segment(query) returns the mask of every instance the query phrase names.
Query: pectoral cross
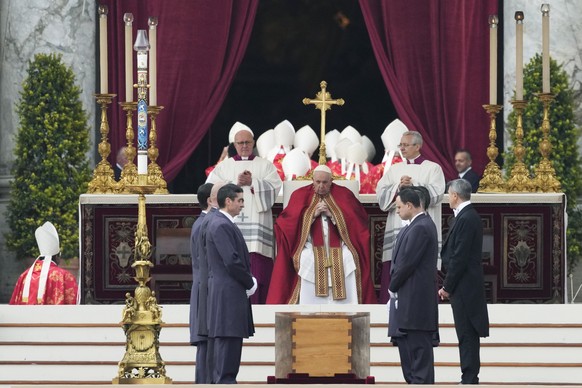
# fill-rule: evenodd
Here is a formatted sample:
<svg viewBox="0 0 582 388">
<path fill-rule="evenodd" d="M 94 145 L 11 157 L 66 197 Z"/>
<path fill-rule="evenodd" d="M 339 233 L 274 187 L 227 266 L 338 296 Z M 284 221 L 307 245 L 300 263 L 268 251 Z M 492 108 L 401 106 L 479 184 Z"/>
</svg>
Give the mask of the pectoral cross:
<svg viewBox="0 0 582 388">
<path fill-rule="evenodd" d="M 319 164 L 326 164 L 325 129 L 326 110 L 330 110 L 332 105 L 337 105 L 341 106 L 345 103 L 343 99 L 332 99 L 330 93 L 326 91 L 327 84 L 324 80 L 320 82 L 321 91 L 317 92 L 315 99 L 304 98 L 302 102 L 306 105 L 310 104 L 314 104 L 316 109 L 319 109 L 321 112 L 321 130 L 320 141 L 319 160 Z"/>
</svg>

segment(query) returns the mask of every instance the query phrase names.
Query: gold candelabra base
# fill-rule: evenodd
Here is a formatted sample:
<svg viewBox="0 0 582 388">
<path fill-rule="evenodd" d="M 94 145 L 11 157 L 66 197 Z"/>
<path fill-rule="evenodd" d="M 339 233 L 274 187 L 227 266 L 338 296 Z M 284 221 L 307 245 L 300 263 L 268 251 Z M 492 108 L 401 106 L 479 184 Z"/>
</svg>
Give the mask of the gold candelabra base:
<svg viewBox="0 0 582 388">
<path fill-rule="evenodd" d="M 511 192 L 529 192 L 533 191 L 532 182 L 529 175 L 529 171 L 523 161 L 525 154 L 525 148 L 523 145 L 523 138 L 524 134 L 523 127 L 523 111 L 528 103 L 524 100 L 513 100 L 512 104 L 516 113 L 517 118 L 516 133 L 514 152 L 516 158 L 516 162 L 512 168 L 509 179 L 506 186 L 507 190 Z"/>
<path fill-rule="evenodd" d="M 486 166 L 483 176 L 479 183 L 479 192 L 505 192 L 505 183 L 503 179 L 500 167 L 495 161 L 498 155 L 498 149 L 496 145 L 496 141 L 497 137 L 495 120 L 497 115 L 502 109 L 502 105 L 483 105 L 483 107 L 489 116 L 490 122 L 489 137 L 490 143 L 487 149 L 487 155 L 491 161 Z"/>
<path fill-rule="evenodd" d="M 157 137 L 157 127 L 156 120 L 158 115 L 163 108 L 163 106 L 148 106 L 148 115 L 150 116 L 151 128 L 149 135 L 149 141 L 150 145 L 148 151 L 148 155 L 150 162 L 148 165 L 148 183 L 156 187 L 154 194 L 168 194 L 167 184 L 163 176 L 162 169 L 156 162 L 159 155 L 159 151 L 156 145 Z"/>
<path fill-rule="evenodd" d="M 541 129 L 543 137 L 539 145 L 539 149 L 542 157 L 538 165 L 535 169 L 535 176 L 532 183 L 536 192 L 561 192 L 561 185 L 556 177 L 554 169 L 549 158 L 552 147 L 549 138 L 550 128 L 549 111 L 549 107 L 554 98 L 554 95 L 550 93 L 540 93 L 538 98 L 542 101 L 543 107 L 543 117 Z"/>
<path fill-rule="evenodd" d="M 133 112 L 137 110 L 137 102 L 123 102 L 119 104 L 126 113 L 126 136 L 127 144 L 125 150 L 127 162 L 123 167 L 117 189 L 117 193 L 127 194 L 131 193 L 130 187 L 138 184 L 138 176 L 137 167 L 134 161 L 137 154 L 137 150 L 133 144 L 135 135 L 132 120 Z"/>
<path fill-rule="evenodd" d="M 131 267 L 135 269 L 135 279 L 138 283 L 133 296 L 126 292 L 125 306 L 122 312 L 122 319 L 121 323 L 126 337 L 126 351 L 122 359 L 119 363 L 117 376 L 111 380 L 113 384 L 172 384 L 172 379 L 166 376 L 165 364 L 159 352 L 159 338 L 162 322 L 162 313 L 154 292 L 146 285 L 150 278 L 150 271 L 154 264 L 149 260 L 152 249 L 148 236 L 146 217 L 146 203 L 145 194 L 152 194 L 157 187 L 147 184 L 149 178 L 144 174 L 139 174 L 137 184 L 127 188 L 138 195 L 138 220 L 135 238 L 134 262 Z"/>
<path fill-rule="evenodd" d="M 114 178 L 114 173 L 111 165 L 107 159 L 111 151 L 111 147 L 108 141 L 109 126 L 107 116 L 107 110 L 116 94 L 95 94 L 96 99 L 101 108 L 101 119 L 100 126 L 101 140 L 98 146 L 98 151 L 101 157 L 101 161 L 97 165 L 94 171 L 92 180 L 88 183 L 88 193 L 95 193 L 104 194 L 117 192 L 117 184 Z"/>
</svg>

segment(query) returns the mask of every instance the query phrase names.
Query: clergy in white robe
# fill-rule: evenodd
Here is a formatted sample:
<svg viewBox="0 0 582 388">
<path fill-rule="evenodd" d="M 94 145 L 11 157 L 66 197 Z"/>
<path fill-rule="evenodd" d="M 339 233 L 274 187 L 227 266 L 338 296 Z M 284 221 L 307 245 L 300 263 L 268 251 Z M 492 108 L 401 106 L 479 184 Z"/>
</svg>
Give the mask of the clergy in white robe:
<svg viewBox="0 0 582 388">
<path fill-rule="evenodd" d="M 252 303 L 265 303 L 270 281 L 273 266 L 274 246 L 272 207 L 282 186 L 282 182 L 274 165 L 267 160 L 253 154 L 254 140 L 252 131 L 245 124 L 237 123 L 238 127 L 234 131 L 234 144 L 238 154 L 219 163 L 209 176 L 207 182 L 213 183 L 220 181 L 234 183 L 243 188 L 244 196 L 244 208 L 235 220 L 243 235 L 251 256 L 251 270 L 258 283 L 258 290 L 251 298 Z"/>
<path fill-rule="evenodd" d="M 428 189 L 430 196 L 430 205 L 427 212 L 437 226 L 439 249 L 442 244 L 441 215 L 441 203 L 445 189 L 445 178 L 441 167 L 436 163 L 429 161 L 420 154 L 420 150 L 423 144 L 422 137 L 417 131 L 407 131 L 402 135 L 399 147 L 404 158 L 402 162 L 394 164 L 386 174 L 379 181 L 376 190 L 377 198 L 380 209 L 388 212 L 385 230 L 382 263 L 383 261 L 381 286 L 379 299 L 380 303 L 386 303 L 388 299 L 389 276 L 392 253 L 398 233 L 403 226 L 402 221 L 395 211 L 395 200 L 398 193 L 402 188 L 409 186 L 423 186 Z"/>
</svg>

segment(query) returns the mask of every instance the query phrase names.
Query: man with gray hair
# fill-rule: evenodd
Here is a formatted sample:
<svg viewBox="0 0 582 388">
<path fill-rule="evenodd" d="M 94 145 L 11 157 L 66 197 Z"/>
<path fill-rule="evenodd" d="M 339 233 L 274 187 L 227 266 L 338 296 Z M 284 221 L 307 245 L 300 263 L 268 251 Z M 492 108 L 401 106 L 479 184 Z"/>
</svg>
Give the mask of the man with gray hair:
<svg viewBox="0 0 582 388">
<path fill-rule="evenodd" d="M 386 303 L 388 299 L 388 289 L 390 281 L 390 269 L 392 254 L 397 236 L 404 224 L 396 213 L 396 205 L 395 201 L 398 194 L 404 188 L 414 186 L 423 186 L 428 189 L 430 197 L 430 206 L 426 210 L 437 226 L 439 246 L 442 240 L 441 223 L 441 203 L 445 189 L 445 181 L 444 174 L 440 165 L 428 160 L 420 153 L 423 143 L 422 135 L 416 131 L 408 131 L 403 133 L 399 146 L 401 153 L 405 159 L 401 162 L 394 164 L 380 180 L 376 188 L 377 200 L 381 209 L 388 212 L 384 235 L 382 276 L 379 303 Z"/>
<path fill-rule="evenodd" d="M 449 199 L 449 204 L 455 215 L 455 221 L 443 243 L 441 254 L 443 261 L 443 267 L 446 274 L 443 285 L 438 294 L 442 300 L 449 299 L 452 307 L 456 333 L 458 338 L 461 369 L 462 373 L 461 384 L 479 384 L 478 376 L 480 368 L 480 337 L 487 337 L 489 333 L 489 323 L 484 284 L 484 274 L 482 264 L 482 250 L 483 232 L 481 218 L 470 202 L 472 188 L 469 181 L 462 179 L 456 179 L 451 182 L 448 189 Z"/>
</svg>

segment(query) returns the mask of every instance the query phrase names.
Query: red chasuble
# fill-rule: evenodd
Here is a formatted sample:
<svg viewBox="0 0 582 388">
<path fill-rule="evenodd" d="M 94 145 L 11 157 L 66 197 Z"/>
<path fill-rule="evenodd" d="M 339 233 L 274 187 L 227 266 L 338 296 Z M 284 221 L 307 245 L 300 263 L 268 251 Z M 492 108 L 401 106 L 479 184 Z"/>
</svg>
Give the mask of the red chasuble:
<svg viewBox="0 0 582 388">
<path fill-rule="evenodd" d="M 300 242 L 305 240 L 305 234 L 309 232 L 308 228 L 311 224 L 311 220 L 303 220 L 306 213 L 310 218 L 312 213 L 309 209 L 313 203 L 314 190 L 312 184 L 298 189 L 293 193 L 287 206 L 281 213 L 277 219 L 274 226 L 277 245 L 277 253 L 266 303 L 271 304 L 280 304 L 297 303 L 298 295 L 298 277 L 299 255 L 304 246 Z M 350 190 L 342 186 L 332 184 L 328 206 L 334 217 L 341 237 L 356 259 L 356 280 L 358 291 L 358 302 L 368 304 L 377 303 L 370 271 L 370 235 L 367 214 L 363 206 Z"/>
<path fill-rule="evenodd" d="M 29 297 L 25 302 L 22 297 L 26 277 L 29 268 L 21 274 L 16 284 L 9 304 L 18 305 L 51 305 L 76 304 L 77 300 L 77 282 L 74 276 L 66 270 L 59 267 L 53 262 L 51 262 L 47 279 L 45 293 L 41 298 L 37 298 L 40 277 L 43 261 L 38 259 L 34 264 L 33 274 L 31 279 Z"/>
</svg>

